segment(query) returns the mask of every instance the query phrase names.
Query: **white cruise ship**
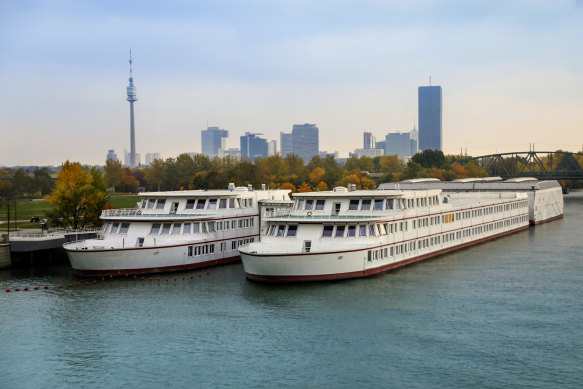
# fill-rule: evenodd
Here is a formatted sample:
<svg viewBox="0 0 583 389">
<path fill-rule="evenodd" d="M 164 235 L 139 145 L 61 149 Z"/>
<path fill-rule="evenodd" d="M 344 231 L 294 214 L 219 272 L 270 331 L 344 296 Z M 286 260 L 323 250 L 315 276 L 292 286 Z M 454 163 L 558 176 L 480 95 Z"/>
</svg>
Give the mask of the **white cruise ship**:
<svg viewBox="0 0 583 389">
<path fill-rule="evenodd" d="M 63 246 L 68 256 L 75 275 L 104 275 L 124 273 L 134 274 L 164 272 L 199 268 L 228 262 L 240 259 L 238 247 L 258 239 L 261 222 L 259 208 L 262 201 L 270 202 L 270 210 L 278 207 L 272 204 L 289 204 L 289 190 L 254 190 L 250 187 L 236 187 L 231 183 L 228 190 L 211 190 L 156 192 L 142 193 L 140 202 L 132 209 L 103 210 L 101 218 L 104 222 L 102 231 L 97 238 L 68 243 Z"/>
<path fill-rule="evenodd" d="M 361 277 L 372 275 L 529 228 L 529 211 L 527 194 L 517 192 L 478 192 L 444 193 L 440 189 L 424 190 L 383 190 L 349 191 L 343 186 L 327 192 L 296 193 L 294 207 L 284 215 L 280 213 L 267 218 L 260 241 L 256 241 L 239 248 L 247 279 L 268 282 L 294 282 L 328 280 Z"/>
</svg>

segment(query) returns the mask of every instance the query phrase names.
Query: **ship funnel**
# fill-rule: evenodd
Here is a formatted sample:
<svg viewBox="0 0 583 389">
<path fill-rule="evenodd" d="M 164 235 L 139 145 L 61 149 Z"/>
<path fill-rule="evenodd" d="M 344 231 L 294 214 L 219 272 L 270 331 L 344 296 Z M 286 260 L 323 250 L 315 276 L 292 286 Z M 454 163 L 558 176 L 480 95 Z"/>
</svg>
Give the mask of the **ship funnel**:
<svg viewBox="0 0 583 389">
<path fill-rule="evenodd" d="M 229 191 L 233 191 L 235 188 L 235 184 L 233 183 L 229 183 L 228 185 L 228 189 Z"/>
<path fill-rule="evenodd" d="M 253 191 L 253 188 L 251 184 L 248 184 L 248 191 Z"/>
<path fill-rule="evenodd" d="M 264 192 L 266 189 L 266 184 L 262 184 L 261 187 L 261 188 Z"/>
</svg>

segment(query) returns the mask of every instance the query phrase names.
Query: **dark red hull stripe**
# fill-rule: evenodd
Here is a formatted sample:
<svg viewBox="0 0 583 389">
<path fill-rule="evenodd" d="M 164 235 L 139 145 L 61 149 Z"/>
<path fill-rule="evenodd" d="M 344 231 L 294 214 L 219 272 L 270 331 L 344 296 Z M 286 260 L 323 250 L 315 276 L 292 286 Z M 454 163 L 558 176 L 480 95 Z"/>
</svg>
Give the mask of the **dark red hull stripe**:
<svg viewBox="0 0 583 389">
<path fill-rule="evenodd" d="M 565 216 L 562 214 L 555 216 L 551 218 L 550 218 L 535 222 L 534 221 L 530 221 L 530 224 L 533 225 L 537 225 L 541 224 L 555 220 L 557 220 L 562 218 Z"/>
<path fill-rule="evenodd" d="M 430 258 L 468 247 L 494 239 L 498 238 L 528 229 L 528 225 L 512 230 L 508 231 L 491 236 L 458 245 L 407 259 L 402 261 L 375 268 L 352 272 L 344 273 L 316 275 L 286 276 L 275 276 L 251 274 L 246 272 L 246 277 L 251 280 L 262 282 L 298 282 L 321 281 L 365 277 L 388 271 Z"/>
<path fill-rule="evenodd" d="M 125 269 L 105 270 L 91 270 L 73 269 L 74 274 L 82 276 L 103 276 L 123 274 L 147 274 L 160 273 L 184 271 L 219 265 L 236 261 L 240 261 L 240 256 L 233 256 L 229 257 L 189 264 L 172 266 L 164 266 L 152 268 Z"/>
<path fill-rule="evenodd" d="M 406 240 L 398 241 L 391 243 L 375 246 L 350 250 L 337 251 L 304 253 L 282 254 L 275 253 L 267 254 L 261 254 L 244 252 L 247 256 L 260 257 L 283 256 L 312 255 L 336 254 L 359 251 L 363 251 L 393 246 L 401 244 L 424 239 L 456 232 L 481 226 L 512 219 L 516 217 L 525 216 L 529 217 L 527 213 L 516 215 L 509 217 L 472 225 L 472 226 L 465 227 L 443 231 L 438 233 L 420 236 Z"/>
<path fill-rule="evenodd" d="M 143 247 L 133 247 L 113 249 L 84 250 L 74 250 L 64 246 L 65 251 L 76 252 L 85 252 L 89 253 L 104 252 L 127 251 L 136 250 L 155 250 L 167 248 L 180 247 L 212 243 L 233 241 L 253 237 L 258 237 L 260 234 L 255 234 L 253 235 L 249 235 L 225 239 L 213 240 L 206 240 L 175 245 L 159 246 L 151 247 L 153 246 Z"/>
</svg>

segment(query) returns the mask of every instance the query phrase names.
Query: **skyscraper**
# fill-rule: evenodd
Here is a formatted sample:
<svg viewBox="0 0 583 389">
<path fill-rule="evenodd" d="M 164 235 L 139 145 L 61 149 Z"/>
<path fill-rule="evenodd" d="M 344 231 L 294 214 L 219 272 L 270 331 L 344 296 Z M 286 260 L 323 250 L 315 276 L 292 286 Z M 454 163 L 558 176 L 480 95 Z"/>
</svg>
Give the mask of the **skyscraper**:
<svg viewBox="0 0 583 389">
<path fill-rule="evenodd" d="M 442 150 L 442 91 L 441 86 L 423 86 L 418 88 L 418 102 L 419 138 L 418 147 L 420 151 L 431 149 L 434 150 Z"/>
<path fill-rule="evenodd" d="M 386 135 L 385 146 L 385 155 L 398 155 L 398 157 L 402 159 L 406 159 L 411 157 L 411 151 L 413 147 L 412 142 L 416 142 L 410 139 L 410 133 L 400 133 L 390 133 Z"/>
<path fill-rule="evenodd" d="M 114 149 L 109 149 L 106 158 L 106 160 L 118 161 L 118 159 L 117 154 L 116 154 Z"/>
<path fill-rule="evenodd" d="M 130 72 L 129 85 L 127 88 L 127 101 L 130 102 L 130 155 L 129 166 L 134 169 L 137 166 L 136 161 L 135 132 L 134 119 L 134 102 L 138 101 L 136 93 L 136 89 L 133 83 L 132 65 L 133 63 L 132 55 L 130 49 L 130 57 L 129 61 L 130 67 Z"/>
<path fill-rule="evenodd" d="M 289 154 L 293 153 L 293 135 L 292 133 L 288 133 L 280 132 L 280 138 L 281 156 L 284 157 Z"/>
<path fill-rule="evenodd" d="M 226 148 L 226 139 L 228 136 L 228 131 L 217 127 L 207 127 L 207 130 L 201 130 L 201 136 L 202 154 L 211 158 L 217 156 L 223 157 L 223 152 Z"/>
<path fill-rule="evenodd" d="M 268 149 L 267 140 L 256 136 L 262 134 L 254 134 L 246 131 L 245 135 L 240 137 L 240 143 L 241 157 L 246 158 L 254 162 L 255 158 L 268 156 Z"/>
<path fill-rule="evenodd" d="M 376 140 L 372 133 L 368 132 L 364 132 L 363 135 L 363 148 L 366 149 L 374 149 L 375 147 Z"/>
<path fill-rule="evenodd" d="M 302 158 L 305 164 L 309 163 L 313 156 L 318 155 L 319 147 L 319 131 L 315 124 L 309 124 L 308 123 L 301 125 L 294 125 L 292 130 L 293 142 L 293 153 Z"/>
</svg>

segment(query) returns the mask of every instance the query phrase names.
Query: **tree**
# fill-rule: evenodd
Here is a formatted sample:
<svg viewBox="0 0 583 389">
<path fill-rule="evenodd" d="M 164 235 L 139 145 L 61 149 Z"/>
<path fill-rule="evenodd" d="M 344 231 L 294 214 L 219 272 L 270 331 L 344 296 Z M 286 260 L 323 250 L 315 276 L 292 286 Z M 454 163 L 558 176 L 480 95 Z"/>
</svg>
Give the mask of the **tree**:
<svg viewBox="0 0 583 389">
<path fill-rule="evenodd" d="M 442 166 L 446 160 L 446 159 L 442 151 L 438 150 L 433 150 L 429 149 L 415 154 L 411 159 L 411 160 L 419 165 L 424 168 L 438 168 Z"/>
<path fill-rule="evenodd" d="M 303 182 L 298 188 L 298 192 L 312 192 L 310 185 L 305 182 Z"/>
<path fill-rule="evenodd" d="M 156 159 L 151 163 L 151 167 L 145 171 L 145 176 L 146 180 L 150 187 L 157 187 L 157 190 L 160 191 L 160 186 L 165 182 L 166 178 L 166 166 L 165 162 L 161 159 Z"/>
<path fill-rule="evenodd" d="M 50 193 L 53 188 L 54 184 L 53 180 L 51 177 L 47 168 L 37 169 L 34 173 L 34 184 L 37 191 L 39 191 L 41 196 L 44 196 Z"/>
<path fill-rule="evenodd" d="M 112 188 L 112 192 L 115 193 L 115 186 L 121 184 L 124 177 L 124 172 L 120 161 L 111 159 L 107 159 L 104 169 L 104 181 L 107 186 Z"/>
<path fill-rule="evenodd" d="M 77 162 L 70 163 L 68 160 L 62 164 L 62 168 L 57 177 L 57 181 L 54 189 L 50 195 L 45 196 L 44 198 L 56 206 L 52 210 L 46 212 L 52 224 L 76 228 L 83 225 L 98 225 L 99 221 L 98 216 L 106 203 L 106 188 L 102 178 L 101 172 L 93 168 L 90 173 L 82 169 L 81 165 Z"/>
<path fill-rule="evenodd" d="M 22 169 L 18 169 L 14 175 L 13 180 L 13 186 L 14 184 L 13 190 L 15 195 L 28 195 L 34 193 L 33 183 L 33 179 Z"/>
<path fill-rule="evenodd" d="M 311 182 L 315 185 L 317 185 L 321 180 L 322 182 L 322 178 L 326 172 L 325 171 L 325 170 L 320 167 L 315 167 L 311 172 L 309 175 L 310 181 Z"/>
</svg>

